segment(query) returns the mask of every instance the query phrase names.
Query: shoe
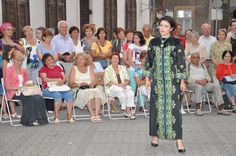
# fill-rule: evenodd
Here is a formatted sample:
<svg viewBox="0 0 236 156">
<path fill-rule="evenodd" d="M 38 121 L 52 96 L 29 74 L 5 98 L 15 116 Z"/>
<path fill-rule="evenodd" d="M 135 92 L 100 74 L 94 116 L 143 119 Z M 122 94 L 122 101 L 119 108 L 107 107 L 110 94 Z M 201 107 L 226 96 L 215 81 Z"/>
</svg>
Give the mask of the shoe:
<svg viewBox="0 0 236 156">
<path fill-rule="evenodd" d="M 7 119 L 9 119 L 9 115 L 7 114 L 5 114 L 1 117 L 6 120 Z"/>
<path fill-rule="evenodd" d="M 186 114 L 186 113 L 182 107 L 181 109 L 181 113 L 182 115 Z"/>
<path fill-rule="evenodd" d="M 144 112 L 144 108 L 141 106 L 139 110 L 140 112 Z M 146 111 L 146 106 L 145 109 Z"/>
<path fill-rule="evenodd" d="M 57 117 L 54 121 L 54 124 L 59 124 L 60 122 L 60 121 Z"/>
<path fill-rule="evenodd" d="M 111 110 L 111 113 L 117 114 L 120 113 L 118 110 Z"/>
<path fill-rule="evenodd" d="M 223 109 L 220 110 L 219 111 L 218 109 L 217 114 L 224 115 L 228 116 L 231 115 L 230 113 Z"/>
<path fill-rule="evenodd" d="M 99 123 L 103 122 L 103 121 L 100 116 L 97 116 L 96 118 L 97 122 L 101 122 Z"/>
<path fill-rule="evenodd" d="M 129 119 L 134 120 L 136 119 L 136 115 L 135 114 L 131 114 L 131 117 L 130 115 Z"/>
<path fill-rule="evenodd" d="M 203 112 L 199 109 L 197 109 L 195 113 L 197 116 L 203 116 Z"/>
<path fill-rule="evenodd" d="M 96 121 L 97 123 L 97 120 L 95 116 L 91 116 L 93 117 L 90 117 L 90 121 L 95 123 Z"/>
<path fill-rule="evenodd" d="M 15 112 L 16 113 L 11 114 L 11 117 L 20 119 L 22 117 L 19 115 Z"/>
<path fill-rule="evenodd" d="M 124 112 L 125 119 L 126 118 L 130 118 L 131 117 L 131 113 Z"/>
<path fill-rule="evenodd" d="M 184 153 L 186 151 L 185 148 L 181 149 L 179 149 L 178 144 L 178 142 L 176 142 L 177 149 L 179 153 Z"/>
<path fill-rule="evenodd" d="M 70 123 L 74 123 L 75 122 L 73 118 L 71 118 L 66 120 Z"/>
<path fill-rule="evenodd" d="M 39 126 L 39 124 L 36 120 L 36 122 L 33 122 L 32 125 L 35 126 Z"/>
<path fill-rule="evenodd" d="M 154 139 L 151 142 L 151 146 L 156 147 L 158 146 L 158 141 L 157 141 L 157 143 L 155 143 L 153 142 Z M 158 140 L 158 139 L 157 140 Z"/>
<path fill-rule="evenodd" d="M 232 112 L 235 113 L 236 113 L 236 105 L 231 106 L 233 107 L 233 108 Z"/>
</svg>

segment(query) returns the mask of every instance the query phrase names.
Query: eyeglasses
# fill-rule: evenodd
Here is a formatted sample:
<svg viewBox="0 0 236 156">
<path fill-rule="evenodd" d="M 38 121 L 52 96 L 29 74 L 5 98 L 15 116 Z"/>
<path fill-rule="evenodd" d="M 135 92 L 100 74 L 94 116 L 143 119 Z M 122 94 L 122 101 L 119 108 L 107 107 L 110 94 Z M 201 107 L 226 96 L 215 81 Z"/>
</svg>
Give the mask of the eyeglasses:
<svg viewBox="0 0 236 156">
<path fill-rule="evenodd" d="M 194 59 L 199 59 L 201 57 L 191 57 Z"/>
</svg>

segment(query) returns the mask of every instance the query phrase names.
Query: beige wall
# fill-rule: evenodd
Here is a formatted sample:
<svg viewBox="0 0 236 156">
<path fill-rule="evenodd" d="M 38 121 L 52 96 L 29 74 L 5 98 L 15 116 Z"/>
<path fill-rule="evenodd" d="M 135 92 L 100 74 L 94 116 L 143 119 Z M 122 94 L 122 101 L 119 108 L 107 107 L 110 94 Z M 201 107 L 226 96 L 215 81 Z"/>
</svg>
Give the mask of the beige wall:
<svg viewBox="0 0 236 156">
<path fill-rule="evenodd" d="M 30 16 L 30 24 L 34 29 L 41 26 L 45 27 L 46 26 L 45 9 L 45 1 L 33 0 L 29 0 L 29 4 Z"/>
</svg>

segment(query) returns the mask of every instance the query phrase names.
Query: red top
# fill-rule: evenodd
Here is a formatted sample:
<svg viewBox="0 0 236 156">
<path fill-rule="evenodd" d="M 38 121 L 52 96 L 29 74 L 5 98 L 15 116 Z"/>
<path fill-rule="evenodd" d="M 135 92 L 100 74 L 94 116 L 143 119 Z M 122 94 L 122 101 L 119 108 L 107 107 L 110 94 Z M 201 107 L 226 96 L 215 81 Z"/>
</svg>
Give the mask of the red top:
<svg viewBox="0 0 236 156">
<path fill-rule="evenodd" d="M 56 66 L 55 66 L 51 69 L 47 67 L 42 67 L 40 71 L 40 75 L 42 73 L 46 73 L 46 77 L 49 78 L 59 78 L 63 79 L 63 77 L 61 73 L 64 71 L 60 68 L 62 67 Z M 46 89 L 48 87 L 46 82 L 42 82 L 43 89 Z"/>
<path fill-rule="evenodd" d="M 220 81 L 224 78 L 222 77 L 229 76 L 232 74 L 236 74 L 236 63 L 232 63 L 234 64 L 227 65 L 223 64 L 219 64 L 217 67 L 216 74 L 217 79 Z"/>
<path fill-rule="evenodd" d="M 178 34 L 178 38 L 181 42 L 183 47 L 184 50 L 186 46 L 186 40 L 183 36 L 179 35 Z"/>
</svg>

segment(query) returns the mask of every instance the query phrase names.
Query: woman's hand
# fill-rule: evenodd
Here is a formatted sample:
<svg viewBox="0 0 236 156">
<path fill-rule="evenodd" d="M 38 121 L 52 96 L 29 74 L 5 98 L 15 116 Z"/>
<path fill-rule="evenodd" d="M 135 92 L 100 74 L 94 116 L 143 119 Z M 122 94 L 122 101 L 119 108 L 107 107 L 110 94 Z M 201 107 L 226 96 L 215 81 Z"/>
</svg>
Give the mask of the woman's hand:
<svg viewBox="0 0 236 156">
<path fill-rule="evenodd" d="M 148 77 L 146 77 L 145 80 L 145 84 L 146 88 L 150 88 L 151 84 L 150 85 L 150 81 Z"/>
<path fill-rule="evenodd" d="M 60 78 L 56 80 L 56 84 L 60 86 L 64 84 L 64 83 L 63 79 Z"/>
<path fill-rule="evenodd" d="M 186 91 L 186 85 L 184 81 L 185 80 L 181 80 L 180 86 L 180 90 L 183 92 Z"/>
</svg>

